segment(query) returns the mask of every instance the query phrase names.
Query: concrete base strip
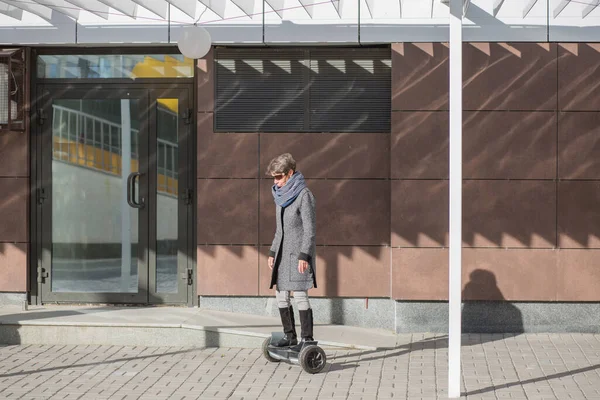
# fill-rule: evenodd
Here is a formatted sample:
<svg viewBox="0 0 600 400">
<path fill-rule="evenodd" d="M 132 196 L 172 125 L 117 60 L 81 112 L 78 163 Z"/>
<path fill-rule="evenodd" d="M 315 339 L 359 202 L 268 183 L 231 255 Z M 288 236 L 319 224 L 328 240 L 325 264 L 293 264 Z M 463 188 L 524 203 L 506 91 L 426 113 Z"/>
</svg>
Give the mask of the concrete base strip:
<svg viewBox="0 0 600 400">
<path fill-rule="evenodd" d="M 75 345 L 94 344 L 103 344 L 138 345 L 153 346 L 148 343 L 156 343 L 160 346 L 164 346 L 166 342 L 177 343 L 182 346 L 221 347 L 241 347 L 260 348 L 264 340 L 270 334 L 235 329 L 184 324 L 143 323 L 117 323 L 28 321 L 19 323 L 0 323 L 0 343 L 9 344 L 71 344 Z M 370 350 L 376 350 L 378 347 L 352 344 L 329 341 L 318 341 L 323 348 L 341 349 Z M 192 336 L 194 331 L 204 333 L 196 337 Z"/>
</svg>

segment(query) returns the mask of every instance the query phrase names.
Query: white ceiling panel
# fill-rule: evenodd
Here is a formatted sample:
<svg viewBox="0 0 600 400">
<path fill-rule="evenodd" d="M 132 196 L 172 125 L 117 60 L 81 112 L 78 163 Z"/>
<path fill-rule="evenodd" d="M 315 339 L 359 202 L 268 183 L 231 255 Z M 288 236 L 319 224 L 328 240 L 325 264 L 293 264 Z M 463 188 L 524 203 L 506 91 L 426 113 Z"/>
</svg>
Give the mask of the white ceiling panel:
<svg viewBox="0 0 600 400">
<path fill-rule="evenodd" d="M 108 19 L 109 7 L 105 4 L 102 3 L 97 0 L 67 0 L 69 3 L 98 16 L 104 19 Z"/>
<path fill-rule="evenodd" d="M 600 0 L 590 0 L 592 1 L 591 3 L 586 5 L 582 13 L 582 18 L 584 18 L 586 17 L 600 5 Z"/>
<path fill-rule="evenodd" d="M 76 20 L 79 18 L 80 11 L 80 7 L 74 5 L 63 0 L 44 0 L 38 2 L 48 7 L 49 7 L 55 11 L 68 16 Z"/>
<path fill-rule="evenodd" d="M 169 4 L 164 0 L 131 0 L 135 3 L 150 11 L 163 19 L 167 19 L 168 15 L 168 10 Z M 115 0 L 118 1 L 120 0 Z M 139 14 L 139 9 L 138 12 Z"/>
<path fill-rule="evenodd" d="M 32 2 L 24 2 L 16 0 L 3 0 L 4 3 L 11 5 L 38 16 L 46 20 L 51 20 L 52 16 L 52 9 L 46 6 L 42 5 Z"/>
<path fill-rule="evenodd" d="M 186 14 L 192 18 L 195 18 L 197 6 L 197 0 L 167 0 L 170 4 L 182 11 Z"/>
<path fill-rule="evenodd" d="M 247 16 L 253 16 L 254 12 L 255 4 L 255 0 L 231 0 L 234 4 L 238 6 Z"/>
<path fill-rule="evenodd" d="M 20 20 L 22 19 L 23 11 L 21 8 L 18 8 L 8 4 L 1 1 L 0 2 L 0 13 L 15 19 Z"/>
<path fill-rule="evenodd" d="M 97 0 L 100 2 L 119 11 L 124 14 L 132 18 L 135 18 L 137 11 L 138 5 L 131 0 Z"/>
<path fill-rule="evenodd" d="M 200 0 L 201 3 L 205 5 L 209 9 L 221 18 L 225 18 L 225 11 L 227 7 L 227 4 L 228 0 Z M 190 17 L 195 18 L 195 15 Z"/>
</svg>

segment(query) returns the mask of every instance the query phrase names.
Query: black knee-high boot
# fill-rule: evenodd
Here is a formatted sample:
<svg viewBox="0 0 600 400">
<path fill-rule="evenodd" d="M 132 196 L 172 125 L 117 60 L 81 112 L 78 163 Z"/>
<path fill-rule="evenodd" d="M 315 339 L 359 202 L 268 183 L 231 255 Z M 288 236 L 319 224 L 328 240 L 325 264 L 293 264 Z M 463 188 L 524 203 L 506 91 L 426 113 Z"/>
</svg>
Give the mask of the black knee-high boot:
<svg viewBox="0 0 600 400">
<path fill-rule="evenodd" d="M 302 342 L 307 341 L 313 341 L 313 313 L 311 308 L 307 310 L 299 310 L 300 319 L 301 327 L 301 334 Z"/>
<path fill-rule="evenodd" d="M 285 335 L 279 342 L 274 345 L 277 347 L 281 347 L 292 346 L 297 344 L 297 336 L 295 328 L 295 322 L 293 310 L 291 305 L 286 308 L 279 308 L 280 315 L 283 328 Z"/>
</svg>

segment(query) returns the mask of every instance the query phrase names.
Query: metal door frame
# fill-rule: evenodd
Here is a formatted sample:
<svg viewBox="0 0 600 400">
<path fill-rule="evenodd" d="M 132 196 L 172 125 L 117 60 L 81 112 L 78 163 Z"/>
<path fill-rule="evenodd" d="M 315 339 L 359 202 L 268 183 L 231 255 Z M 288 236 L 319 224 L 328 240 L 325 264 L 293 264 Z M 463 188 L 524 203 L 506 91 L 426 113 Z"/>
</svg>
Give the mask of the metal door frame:
<svg viewBox="0 0 600 400">
<path fill-rule="evenodd" d="M 61 82 L 54 80 L 39 81 L 35 89 L 36 100 L 32 108 L 31 151 L 32 155 L 31 200 L 31 278 L 30 289 L 36 304 L 52 303 L 178 304 L 191 306 L 196 304 L 195 271 L 195 206 L 195 161 L 194 114 L 193 110 L 194 90 L 189 80 L 165 83 L 140 83 L 105 81 L 92 83 L 79 81 Z M 51 108 L 52 98 L 99 98 L 121 98 L 128 93 L 140 101 L 140 113 L 147 116 L 140 119 L 140 128 L 144 127 L 146 140 L 140 141 L 140 154 L 146 154 L 144 167 L 140 162 L 140 170 L 145 169 L 146 206 L 144 212 L 140 214 L 139 230 L 140 234 L 138 256 L 142 258 L 138 263 L 138 293 L 96 293 L 74 292 L 56 294 L 46 291 L 41 278 L 50 261 L 51 245 L 48 241 L 51 236 L 51 224 L 51 211 L 45 211 L 42 204 L 52 190 L 46 176 L 51 169 L 45 166 L 44 152 L 51 157 L 52 147 L 51 118 L 38 111 Z M 155 293 L 152 289 L 156 287 L 156 265 L 155 261 L 156 241 L 150 239 L 156 237 L 156 204 L 157 172 L 155 167 L 157 130 L 156 119 L 156 102 L 157 98 L 177 98 L 179 102 L 179 162 L 178 233 L 179 240 L 178 269 L 179 290 L 177 294 Z M 148 233 L 142 242 L 141 235 L 144 231 Z M 99 92 L 106 96 L 98 97 Z"/>
<path fill-rule="evenodd" d="M 149 248 L 150 254 L 148 266 L 149 287 L 148 294 L 148 304 L 190 304 L 190 295 L 194 281 L 194 263 L 190 253 L 189 239 L 192 235 L 189 230 L 193 219 L 192 212 L 194 201 L 194 176 L 191 166 L 190 158 L 192 157 L 190 150 L 194 148 L 190 143 L 192 139 L 193 115 L 191 105 L 193 101 L 191 88 L 169 86 L 164 87 L 154 86 L 149 89 L 149 121 L 156 121 L 157 100 L 163 98 L 177 98 L 179 108 L 178 139 L 179 150 L 178 155 L 178 241 L 177 270 L 178 294 L 164 293 L 158 293 L 151 288 L 156 288 L 156 277 L 157 269 L 156 265 L 157 223 L 158 219 L 157 208 L 157 197 L 153 195 L 150 209 L 149 240 Z M 158 124 L 149 122 L 149 178 L 150 182 L 149 189 L 151 193 L 157 193 L 157 170 L 155 162 L 158 156 L 156 147 L 158 134 Z"/>
</svg>

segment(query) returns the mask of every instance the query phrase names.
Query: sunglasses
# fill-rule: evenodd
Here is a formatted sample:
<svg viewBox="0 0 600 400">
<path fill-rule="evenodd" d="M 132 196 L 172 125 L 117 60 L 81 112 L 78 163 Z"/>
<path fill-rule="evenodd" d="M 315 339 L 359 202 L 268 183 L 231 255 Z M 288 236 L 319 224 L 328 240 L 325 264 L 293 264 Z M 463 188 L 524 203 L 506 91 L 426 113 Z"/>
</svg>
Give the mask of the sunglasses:
<svg viewBox="0 0 600 400">
<path fill-rule="evenodd" d="M 272 177 L 276 180 L 280 180 L 285 176 L 287 175 L 285 174 L 275 174 L 277 175 L 272 175 Z"/>
</svg>

